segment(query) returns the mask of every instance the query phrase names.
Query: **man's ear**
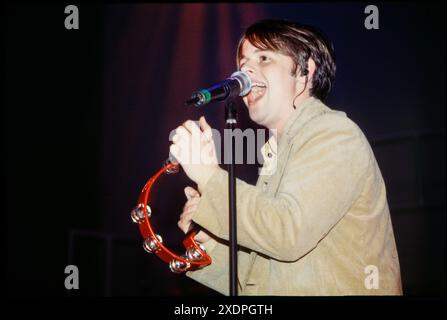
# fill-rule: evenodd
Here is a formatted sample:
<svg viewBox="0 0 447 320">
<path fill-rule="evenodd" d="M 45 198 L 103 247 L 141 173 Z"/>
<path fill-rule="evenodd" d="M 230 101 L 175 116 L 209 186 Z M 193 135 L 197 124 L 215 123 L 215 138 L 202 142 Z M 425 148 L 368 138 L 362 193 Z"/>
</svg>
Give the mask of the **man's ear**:
<svg viewBox="0 0 447 320">
<path fill-rule="evenodd" d="M 306 64 L 307 68 L 303 69 L 300 68 L 299 72 L 297 72 L 296 76 L 296 80 L 302 82 L 304 82 L 307 75 L 308 82 L 311 78 L 312 78 L 315 71 L 315 63 L 313 59 L 311 58 L 309 58 Z"/>
<path fill-rule="evenodd" d="M 298 70 L 295 75 L 296 79 L 296 88 L 297 92 L 300 92 L 300 94 L 307 88 L 309 91 L 312 87 L 312 80 L 315 72 L 316 66 L 314 60 L 310 57 L 307 62 L 307 68 Z"/>
</svg>

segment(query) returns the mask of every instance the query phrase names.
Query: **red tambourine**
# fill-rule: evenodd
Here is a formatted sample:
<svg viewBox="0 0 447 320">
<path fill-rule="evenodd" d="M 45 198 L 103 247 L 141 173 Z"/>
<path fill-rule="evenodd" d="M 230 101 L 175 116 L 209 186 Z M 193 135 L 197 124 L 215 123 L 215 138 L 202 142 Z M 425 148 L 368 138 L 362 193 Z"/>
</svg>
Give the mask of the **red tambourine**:
<svg viewBox="0 0 447 320">
<path fill-rule="evenodd" d="M 211 264 L 211 257 L 206 253 L 205 248 L 194 240 L 194 238 L 198 231 L 194 230 L 189 232 L 183 242 L 186 251 L 184 255 L 179 256 L 172 252 L 163 245 L 162 237 L 154 232 L 150 223 L 151 213 L 151 209 L 148 203 L 149 194 L 153 185 L 156 181 L 163 173 L 170 174 L 176 174 L 179 170 L 179 164 L 171 162 L 167 160 L 163 168 L 148 180 L 140 194 L 137 205 L 131 213 L 131 217 L 133 222 L 138 224 L 141 235 L 145 239 L 143 243 L 143 248 L 150 253 L 154 253 L 165 262 L 169 263 L 170 270 L 175 273 L 181 273 L 198 269 Z"/>
</svg>

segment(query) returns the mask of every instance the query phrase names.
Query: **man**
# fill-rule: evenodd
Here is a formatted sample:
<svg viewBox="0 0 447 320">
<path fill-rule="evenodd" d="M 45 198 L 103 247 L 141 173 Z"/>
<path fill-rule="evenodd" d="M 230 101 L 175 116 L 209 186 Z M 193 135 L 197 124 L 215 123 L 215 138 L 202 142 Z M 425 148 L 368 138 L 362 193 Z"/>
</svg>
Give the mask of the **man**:
<svg viewBox="0 0 447 320">
<path fill-rule="evenodd" d="M 255 187 L 237 180 L 238 250 L 238 289 L 240 295 L 396 295 L 402 294 L 399 263 L 387 201 L 384 182 L 370 146 L 360 129 L 342 112 L 332 110 L 322 102 L 330 91 L 335 75 L 335 65 L 332 45 L 314 28 L 280 20 L 263 20 L 248 28 L 239 43 L 237 58 L 239 69 L 249 74 L 253 84 L 251 92 L 243 98 L 251 119 L 275 133 L 262 148 L 266 168 L 274 161 L 278 164 L 272 174 L 261 174 Z M 210 128 L 202 116 L 199 129 L 191 120 L 177 128 L 170 151 L 176 157 L 188 176 L 198 185 L 198 191 L 188 186 L 185 191 L 188 200 L 180 217 L 179 226 L 186 233 L 194 222 L 203 228 L 196 239 L 203 244 L 214 261 L 209 267 L 186 274 L 191 278 L 224 294 L 229 293 L 228 248 L 228 173 L 218 166 L 216 158 L 206 164 L 191 164 L 187 160 L 195 146 L 206 147 L 213 143 L 209 136 Z M 191 139 L 197 133 L 202 139 Z"/>
</svg>

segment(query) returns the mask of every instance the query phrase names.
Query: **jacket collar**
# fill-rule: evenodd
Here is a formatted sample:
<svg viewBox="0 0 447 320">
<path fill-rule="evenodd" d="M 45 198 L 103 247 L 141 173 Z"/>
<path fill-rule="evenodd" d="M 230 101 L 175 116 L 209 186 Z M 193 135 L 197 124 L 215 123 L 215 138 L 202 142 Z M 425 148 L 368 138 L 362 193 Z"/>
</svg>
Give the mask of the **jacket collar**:
<svg viewBox="0 0 447 320">
<path fill-rule="evenodd" d="M 330 109 L 326 106 L 318 99 L 314 97 L 310 97 L 303 101 L 301 105 L 297 106 L 297 109 L 293 111 L 292 115 L 286 123 L 283 133 L 280 140 L 280 144 L 283 144 L 281 140 L 288 141 L 295 136 L 306 123 L 316 116 Z"/>
<path fill-rule="evenodd" d="M 314 97 L 309 97 L 300 105 L 293 112 L 291 116 L 286 123 L 283 133 L 278 143 L 276 138 L 273 134 L 260 150 L 264 158 L 264 160 L 269 152 L 273 152 L 274 155 L 281 151 L 288 146 L 291 140 L 305 125 L 309 121 L 316 116 L 326 111 L 331 110 L 326 106 L 318 99 Z"/>
</svg>

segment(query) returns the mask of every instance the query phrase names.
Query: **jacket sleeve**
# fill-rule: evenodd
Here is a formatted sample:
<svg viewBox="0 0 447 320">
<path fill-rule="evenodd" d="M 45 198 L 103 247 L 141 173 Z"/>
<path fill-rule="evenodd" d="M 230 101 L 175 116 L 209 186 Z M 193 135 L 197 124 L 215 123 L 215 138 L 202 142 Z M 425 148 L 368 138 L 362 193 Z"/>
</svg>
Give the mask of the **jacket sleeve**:
<svg viewBox="0 0 447 320">
<path fill-rule="evenodd" d="M 277 192 L 274 196 L 266 194 L 259 188 L 237 179 L 237 212 L 238 244 L 249 249 L 281 261 L 295 261 L 316 247 L 318 243 L 345 214 L 360 195 L 371 160 L 371 152 L 366 139 L 356 125 L 347 118 L 325 114 L 320 120 L 305 127 L 299 137 L 293 141 Z M 228 179 L 227 172 L 219 168 L 204 186 L 199 186 L 202 196 L 193 220 L 218 237 L 227 240 L 229 236 L 228 215 Z"/>
<path fill-rule="evenodd" d="M 229 254 L 229 247 L 213 238 L 204 244 L 207 253 L 212 257 L 212 264 L 201 269 L 187 272 L 186 275 L 190 278 L 222 294 L 227 295 L 229 294 L 229 268 L 228 264 Z"/>
</svg>

